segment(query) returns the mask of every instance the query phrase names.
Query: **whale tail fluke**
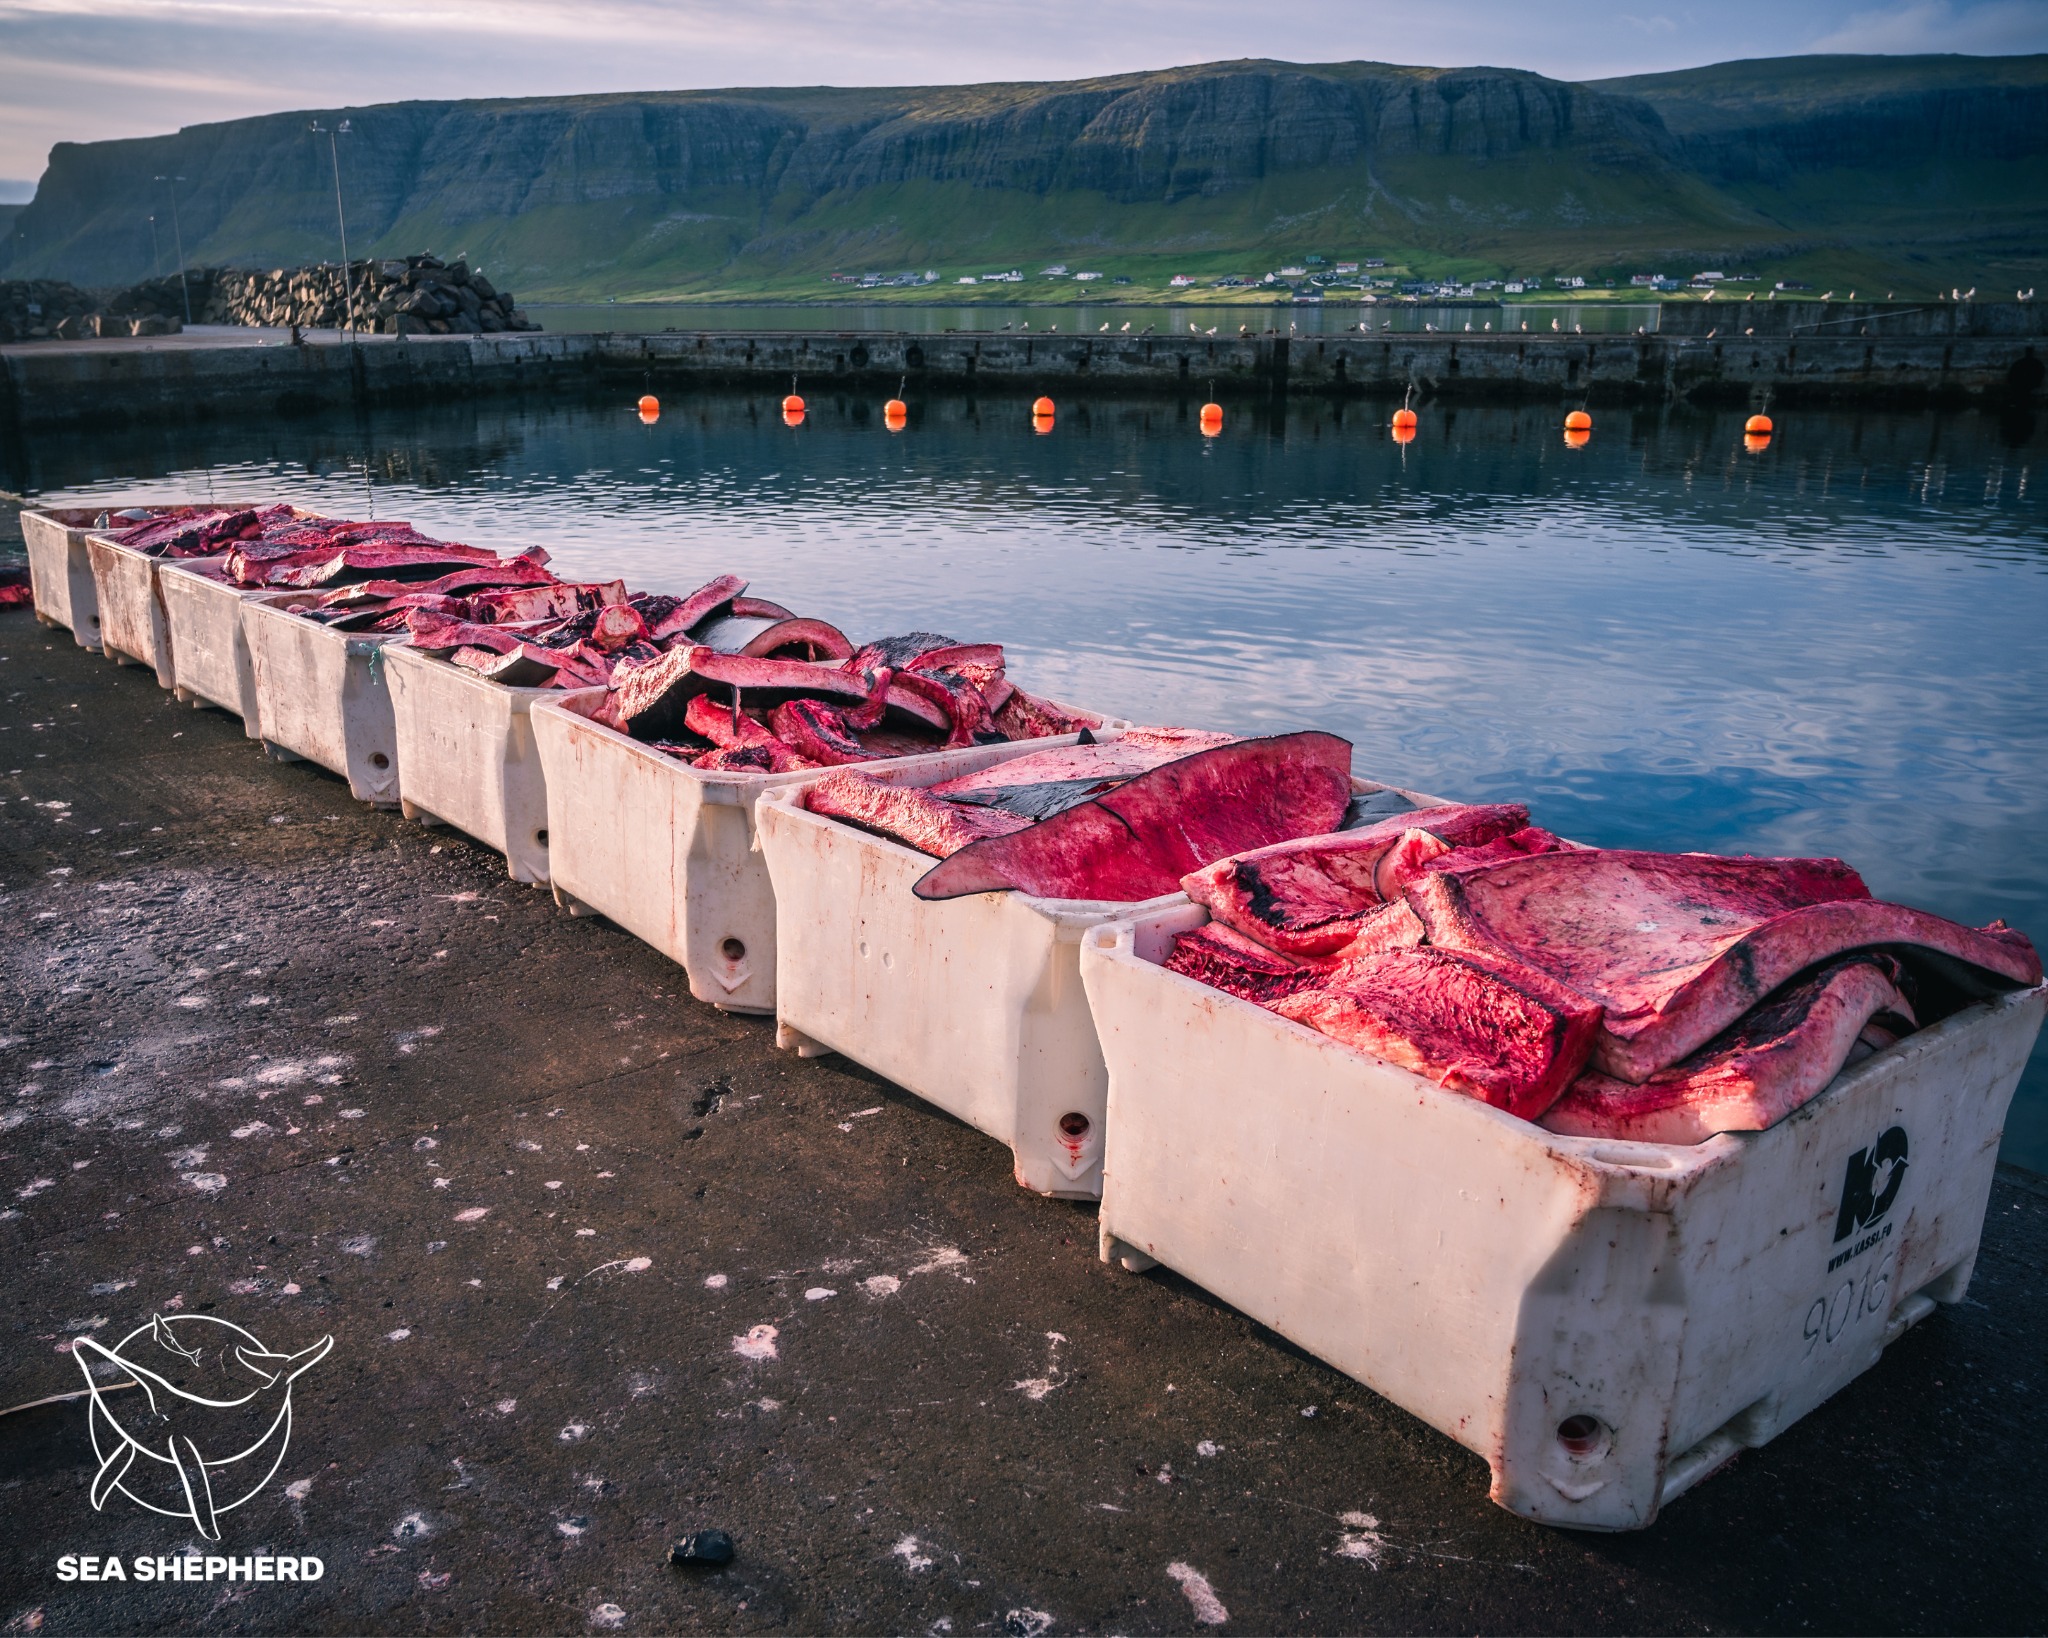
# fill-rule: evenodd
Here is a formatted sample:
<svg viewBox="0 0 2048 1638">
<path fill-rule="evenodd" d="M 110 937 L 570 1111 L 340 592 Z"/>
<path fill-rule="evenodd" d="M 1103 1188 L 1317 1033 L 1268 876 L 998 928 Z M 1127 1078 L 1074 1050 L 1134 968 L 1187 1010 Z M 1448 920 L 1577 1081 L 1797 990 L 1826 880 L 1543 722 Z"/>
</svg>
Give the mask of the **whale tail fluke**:
<svg viewBox="0 0 2048 1638">
<path fill-rule="evenodd" d="M 324 1359 L 333 1347 L 333 1337 L 329 1335 L 297 1353 L 288 1355 L 237 1346 L 234 1351 L 238 1361 L 251 1371 L 265 1378 L 267 1383 L 274 1383 L 281 1378 L 288 1382 Z"/>
<path fill-rule="evenodd" d="M 152 1314 L 152 1338 L 159 1346 L 194 1364 L 198 1364 L 202 1357 L 200 1350 L 185 1347 L 176 1338 L 170 1327 L 166 1324 L 161 1313 Z"/>
</svg>

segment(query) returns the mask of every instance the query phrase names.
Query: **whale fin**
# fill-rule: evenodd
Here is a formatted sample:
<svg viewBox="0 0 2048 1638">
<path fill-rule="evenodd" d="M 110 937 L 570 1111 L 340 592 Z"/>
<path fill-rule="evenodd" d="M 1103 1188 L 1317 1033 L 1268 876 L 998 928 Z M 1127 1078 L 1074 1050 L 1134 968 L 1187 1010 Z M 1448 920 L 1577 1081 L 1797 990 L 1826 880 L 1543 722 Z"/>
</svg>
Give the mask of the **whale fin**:
<svg viewBox="0 0 2048 1638">
<path fill-rule="evenodd" d="M 90 1503 L 96 1511 L 101 1510 L 107 1497 L 120 1483 L 136 1456 L 136 1446 L 124 1436 L 107 1456 L 93 1479 L 90 1492 Z"/>
<path fill-rule="evenodd" d="M 161 1314 L 152 1314 L 152 1336 L 158 1345 L 196 1365 L 202 1360 L 201 1352 L 195 1349 L 189 1349 L 179 1343 Z"/>
<path fill-rule="evenodd" d="M 173 1436 L 169 1441 L 170 1454 L 179 1476 L 195 1526 L 202 1537 L 210 1541 L 219 1540 L 221 1535 L 205 1464 L 192 1440 L 188 1437 Z"/>
<path fill-rule="evenodd" d="M 300 1352 L 288 1355 L 237 1346 L 234 1351 L 237 1359 L 247 1368 L 274 1384 L 281 1376 L 288 1382 L 324 1359 L 333 1347 L 333 1337 L 329 1335 Z"/>
<path fill-rule="evenodd" d="M 89 1366 L 81 1356 L 89 1350 L 126 1371 L 144 1390 L 152 1414 L 160 1414 L 155 1391 L 159 1386 L 175 1396 L 179 1391 L 162 1377 L 136 1366 L 124 1356 L 89 1337 L 80 1337 L 74 1340 L 73 1353 L 85 1372 L 88 1387 L 94 1389 L 94 1398 L 97 1403 L 99 1386 L 92 1378 Z"/>
</svg>

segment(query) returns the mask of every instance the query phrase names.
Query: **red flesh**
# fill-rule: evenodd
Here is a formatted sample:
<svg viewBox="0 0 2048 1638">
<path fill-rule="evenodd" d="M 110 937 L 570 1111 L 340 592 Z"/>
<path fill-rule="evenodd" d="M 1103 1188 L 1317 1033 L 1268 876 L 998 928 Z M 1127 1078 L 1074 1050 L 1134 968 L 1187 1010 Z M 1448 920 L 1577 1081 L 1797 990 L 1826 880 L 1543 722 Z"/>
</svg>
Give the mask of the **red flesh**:
<svg viewBox="0 0 2048 1638">
<path fill-rule="evenodd" d="M 925 853 L 944 858 L 975 843 L 1030 826 L 1028 821 L 991 809 L 963 807 L 943 801 L 920 788 L 889 785 L 843 767 L 828 774 L 805 792 L 805 804 L 812 812 L 838 819 L 896 840 Z"/>
<path fill-rule="evenodd" d="M 684 635 L 732 603 L 745 589 L 747 582 L 735 576 L 725 575 L 713 580 L 691 594 L 654 625 L 653 638 L 658 642 Z"/>
<path fill-rule="evenodd" d="M 1853 956 L 1791 986 L 1755 1008 L 1700 1051 L 1637 1085 L 1595 1072 L 1581 1075 L 1541 1123 L 1559 1134 L 1693 1145 L 1718 1132 L 1766 1130 L 1826 1088 L 1851 1059 L 1860 1037 L 1873 1021 L 1881 1021 L 1889 1034 L 1909 1032 L 1915 1022 L 1911 1005 L 1898 988 L 1899 966 L 1891 957 Z"/>
<path fill-rule="evenodd" d="M 1430 841 L 1441 852 L 1461 845 L 1486 843 L 1527 826 L 1528 809 L 1516 804 L 1474 806 L 1450 805 L 1404 813 L 1358 829 L 1294 840 L 1220 861 L 1186 877 L 1180 886 L 1217 919 L 1277 950 L 1300 955 L 1329 955 L 1357 938 L 1364 919 L 1388 898 L 1379 888 L 1384 861 L 1405 844 L 1412 854 L 1427 855 Z"/>
<path fill-rule="evenodd" d="M 775 706 L 769 721 L 776 736 L 786 745 L 815 764 L 833 766 L 871 760 L 871 755 L 849 732 L 844 715 L 838 709 L 809 700 L 791 700 Z"/>
<path fill-rule="evenodd" d="M 1221 856 L 1325 831 L 1340 823 L 1349 798 L 1349 743 L 1333 735 L 1306 732 L 1241 741 L 1194 753 L 1139 775 L 1116 789 L 1019 832 L 984 842 L 947 860 L 915 885 L 919 898 L 938 899 L 1014 887 L 1039 896 L 1129 902 L 1174 892 L 1183 876 Z"/>
<path fill-rule="evenodd" d="M 1525 1119 L 1537 1119 L 1554 1103 L 1586 1063 L 1600 1019 L 1600 1009 L 1540 973 L 1465 953 L 1423 948 L 1402 950 L 1349 962 L 1321 984 L 1274 1002 L 1273 1011 Z"/>
<path fill-rule="evenodd" d="M 1219 923 L 1212 923 L 1179 936 L 1163 965 L 1170 970 L 1259 1005 L 1267 1005 L 1321 981 L 1324 972 L 1275 952 Z"/>
<path fill-rule="evenodd" d="M 1512 959 L 1541 970 L 1606 1009 L 1595 1060 L 1604 1073 L 1638 1084 L 1701 1047 L 1774 989 L 1803 969 L 1853 950 L 1886 945 L 1918 946 L 1963 963 L 2008 985 L 2031 985 L 2041 979 L 2040 959 L 2026 938 L 2000 924 L 1973 930 L 1913 909 L 1873 901 L 1856 873 L 1837 860 L 1735 858 L 1587 849 L 1529 856 L 1469 872 L 1447 869 L 1425 876 L 1408 895 L 1434 945 Z"/>
</svg>

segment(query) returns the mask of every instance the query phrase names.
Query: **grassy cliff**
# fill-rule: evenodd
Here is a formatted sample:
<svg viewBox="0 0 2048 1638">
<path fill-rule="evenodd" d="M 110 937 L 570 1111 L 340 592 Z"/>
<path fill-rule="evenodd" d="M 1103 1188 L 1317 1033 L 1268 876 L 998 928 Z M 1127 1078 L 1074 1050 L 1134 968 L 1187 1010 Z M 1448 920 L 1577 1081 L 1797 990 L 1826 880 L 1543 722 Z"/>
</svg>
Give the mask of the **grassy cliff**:
<svg viewBox="0 0 2048 1638">
<path fill-rule="evenodd" d="M 525 298 L 970 300 L 1069 299 L 1082 291 L 1034 276 L 1052 261 L 1109 275 L 1089 295 L 1164 299 L 1171 275 L 1260 274 L 1308 258 L 1381 257 L 1418 275 L 1579 274 L 1588 278 L 1742 264 L 1768 275 L 1919 295 L 1958 283 L 2000 294 L 2032 283 L 2048 258 L 2048 58 L 1813 58 L 1761 61 L 1577 86 L 1511 70 L 1236 62 L 1077 82 L 870 90 L 815 88 L 404 104 L 316 113 L 354 123 L 342 153 L 353 252 L 462 254 Z M 58 147 L 6 250 L 0 272 L 123 284 L 150 272 L 146 216 L 165 203 L 155 175 L 185 175 L 179 206 L 193 263 L 280 265 L 336 255 L 329 158 L 301 112 L 190 128 L 167 137 Z M 827 276 L 932 269 L 942 282 L 914 291 L 852 291 Z M 961 287 L 955 279 L 1016 266 L 1025 284 Z"/>
</svg>

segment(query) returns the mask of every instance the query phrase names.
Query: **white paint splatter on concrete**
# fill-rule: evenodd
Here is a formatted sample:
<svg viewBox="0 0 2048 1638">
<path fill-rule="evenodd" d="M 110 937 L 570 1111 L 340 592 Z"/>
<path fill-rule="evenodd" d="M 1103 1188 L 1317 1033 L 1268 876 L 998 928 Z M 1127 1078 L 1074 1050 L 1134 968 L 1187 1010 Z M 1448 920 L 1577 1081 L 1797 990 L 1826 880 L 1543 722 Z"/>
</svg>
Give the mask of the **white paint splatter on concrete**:
<svg viewBox="0 0 2048 1638">
<path fill-rule="evenodd" d="M 1334 1551 L 1336 1557 L 1360 1562 L 1375 1570 L 1380 1569 L 1386 1546 L 1377 1517 L 1367 1512 L 1353 1511 L 1340 1515 L 1340 1523 L 1346 1527 Z"/>
<path fill-rule="evenodd" d="M 196 1191 L 205 1194 L 213 1194 L 224 1190 L 228 1182 L 226 1176 L 217 1172 L 193 1171 L 180 1174 L 181 1180 Z"/>
<path fill-rule="evenodd" d="M 1005 1631 L 1013 1638 L 1041 1638 L 1051 1627 L 1053 1619 L 1050 1613 L 1028 1608 L 1019 1608 L 1007 1611 L 1004 1620 Z"/>
<path fill-rule="evenodd" d="M 769 1324 L 754 1325 L 745 1335 L 732 1338 L 732 1351 L 744 1358 L 760 1362 L 775 1361 L 778 1357 L 778 1328 Z"/>
<path fill-rule="evenodd" d="M 896 1294 L 901 1288 L 902 1281 L 894 1275 L 880 1274 L 860 1281 L 860 1287 L 870 1298 L 884 1298 Z"/>
<path fill-rule="evenodd" d="M 411 1337 L 412 1331 L 408 1328 L 400 1328 L 387 1333 L 387 1340 L 394 1342 L 404 1341 Z"/>
<path fill-rule="evenodd" d="M 575 1443 L 583 1439 L 589 1432 L 588 1426 L 580 1423 L 571 1423 L 560 1430 L 557 1436 L 559 1441 L 565 1443 Z"/>
<path fill-rule="evenodd" d="M 591 1612 L 589 1620 L 592 1627 L 601 1630 L 614 1630 L 622 1626 L 627 1618 L 627 1614 L 620 1605 L 610 1602 L 598 1604 Z"/>
<path fill-rule="evenodd" d="M 716 1290 L 724 1289 L 728 1283 L 728 1277 L 721 1273 L 715 1273 L 705 1277 L 704 1284 L 707 1289 Z"/>
<path fill-rule="evenodd" d="M 1195 1619 L 1205 1625 L 1221 1625 L 1229 1620 L 1228 1610 L 1220 1601 L 1206 1577 L 1185 1562 L 1175 1562 L 1167 1567 L 1167 1575 L 1177 1582 L 1188 1599 Z"/>
<path fill-rule="evenodd" d="M 913 1574 L 920 1573 L 931 1568 L 934 1560 L 920 1550 L 920 1543 L 914 1535 L 906 1534 L 895 1543 L 891 1555 L 902 1560 L 907 1571 Z"/>
<path fill-rule="evenodd" d="M 455 1222 L 468 1223 L 480 1221 L 488 1214 L 490 1208 L 486 1206 L 472 1206 L 464 1209 L 456 1213 L 454 1218 Z"/>
<path fill-rule="evenodd" d="M 1211 1440 L 1202 1440 L 1196 1444 L 1195 1449 L 1198 1456 L 1205 1459 L 1212 1458 L 1223 1452 L 1224 1447 Z"/>
<path fill-rule="evenodd" d="M 1057 1332 L 1047 1332 L 1046 1336 L 1048 1343 L 1048 1360 L 1045 1375 L 1012 1382 L 1011 1387 L 1034 1401 L 1041 1401 L 1066 1382 L 1058 1363 L 1059 1348 L 1069 1340 Z"/>
<path fill-rule="evenodd" d="M 814 1302 L 836 1297 L 837 1291 L 833 1289 L 820 1286 L 808 1288 L 804 1293 L 805 1300 Z"/>
<path fill-rule="evenodd" d="M 347 1236 L 337 1242 L 337 1249 L 348 1255 L 367 1257 L 374 1252 L 377 1242 L 375 1235 L 364 1233 Z"/>
<path fill-rule="evenodd" d="M 907 1270 L 908 1275 L 913 1276 L 940 1271 L 954 1272 L 968 1265 L 969 1258 L 955 1246 L 941 1246 L 930 1249 L 925 1259 Z"/>
<path fill-rule="evenodd" d="M 289 1482 L 284 1488 L 284 1493 L 289 1500 L 301 1504 L 310 1493 L 314 1481 L 310 1478 L 303 1478 Z"/>
<path fill-rule="evenodd" d="M 517 1409 L 517 1399 L 507 1398 L 496 1402 L 493 1408 L 500 1416 L 509 1416 Z"/>
</svg>

